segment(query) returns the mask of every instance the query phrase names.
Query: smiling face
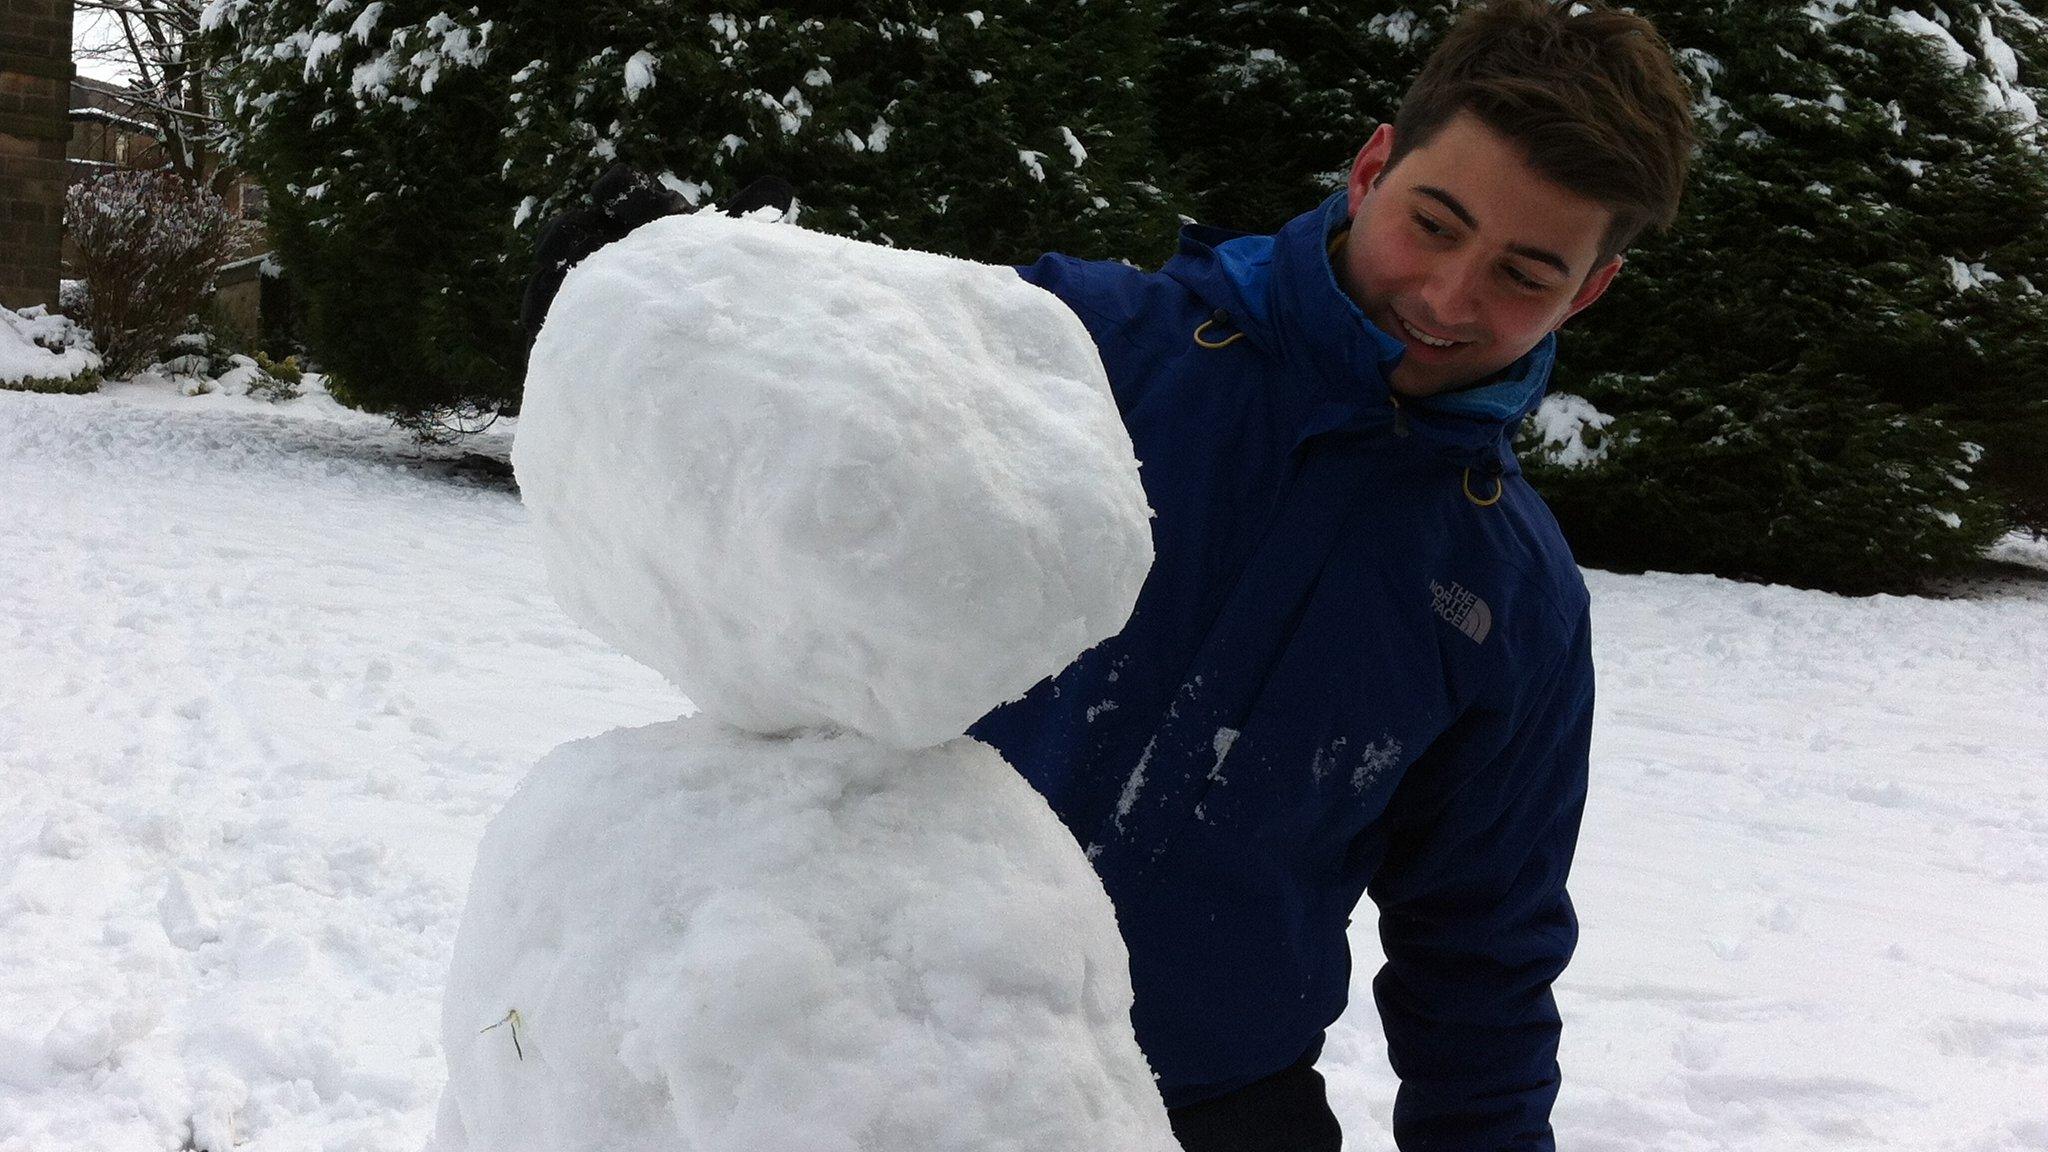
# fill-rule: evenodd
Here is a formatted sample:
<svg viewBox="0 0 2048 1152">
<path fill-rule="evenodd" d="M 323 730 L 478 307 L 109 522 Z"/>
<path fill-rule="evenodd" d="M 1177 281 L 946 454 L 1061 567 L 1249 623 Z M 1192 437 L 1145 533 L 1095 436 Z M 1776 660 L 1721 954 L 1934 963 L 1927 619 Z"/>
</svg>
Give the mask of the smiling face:
<svg viewBox="0 0 2048 1152">
<path fill-rule="evenodd" d="M 1481 380 L 1516 362 L 1545 336 L 1599 297 L 1621 265 L 1620 257 L 1601 258 L 1601 245 L 1612 218 L 1609 208 L 1565 189 L 1531 168 L 1521 149 L 1470 114 L 1460 114 L 1389 168 L 1394 128 L 1383 124 L 1359 153 L 1349 180 L 1351 234 L 1333 263 L 1340 284 L 1373 323 L 1408 349 L 1389 381 L 1396 393 L 1425 396 Z"/>
</svg>

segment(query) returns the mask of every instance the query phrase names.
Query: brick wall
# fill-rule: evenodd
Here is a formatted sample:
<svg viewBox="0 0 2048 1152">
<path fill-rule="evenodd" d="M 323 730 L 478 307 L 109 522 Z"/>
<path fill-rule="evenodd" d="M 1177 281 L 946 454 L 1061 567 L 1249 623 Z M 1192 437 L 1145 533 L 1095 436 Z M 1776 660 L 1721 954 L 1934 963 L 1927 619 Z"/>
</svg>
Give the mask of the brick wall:
<svg viewBox="0 0 2048 1152">
<path fill-rule="evenodd" d="M 66 182 L 66 146 L 70 130 L 66 115 L 73 69 L 70 60 L 72 21 L 71 0 L 0 0 L 0 307 L 18 308 L 33 304 L 56 304 L 61 246 L 61 211 Z"/>
</svg>

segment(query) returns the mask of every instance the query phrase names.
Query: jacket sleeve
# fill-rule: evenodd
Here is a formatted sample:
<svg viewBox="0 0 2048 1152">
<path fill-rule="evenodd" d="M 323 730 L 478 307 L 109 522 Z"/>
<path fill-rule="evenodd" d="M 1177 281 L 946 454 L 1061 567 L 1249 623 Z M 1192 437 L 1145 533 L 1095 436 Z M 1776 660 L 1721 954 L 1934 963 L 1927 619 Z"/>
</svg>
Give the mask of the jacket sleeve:
<svg viewBox="0 0 2048 1152">
<path fill-rule="evenodd" d="M 1059 254 L 1047 254 L 1031 265 L 1015 266 L 1022 279 L 1057 296 L 1082 322 L 1096 346 L 1120 412 L 1130 413 L 1159 364 L 1159 349 L 1139 346 L 1132 341 L 1131 328 L 1152 301 L 1147 285 L 1159 279 L 1115 261 L 1089 261 Z"/>
<path fill-rule="evenodd" d="M 1099 291 L 1099 281 L 1124 266 L 1084 260 L 1056 253 L 1047 253 L 1031 264 L 1014 266 L 1018 275 L 1027 282 L 1059 297 L 1081 319 L 1098 346 L 1121 339 L 1118 320 L 1104 312 L 1091 297 Z"/>
<path fill-rule="evenodd" d="M 1380 910 L 1380 931 L 1387 962 L 1373 982 L 1393 1068 L 1401 1080 L 1392 1122 L 1402 1152 L 1548 1152 L 1555 1147 L 1549 1117 L 1558 1089 L 1560 1019 L 1550 990 L 1577 943 L 1577 922 L 1565 889 L 1586 795 L 1593 689 L 1588 623 L 1583 611 L 1561 657 L 1492 710 L 1467 713 L 1409 773 L 1391 803 L 1388 853 L 1368 889 Z"/>
</svg>

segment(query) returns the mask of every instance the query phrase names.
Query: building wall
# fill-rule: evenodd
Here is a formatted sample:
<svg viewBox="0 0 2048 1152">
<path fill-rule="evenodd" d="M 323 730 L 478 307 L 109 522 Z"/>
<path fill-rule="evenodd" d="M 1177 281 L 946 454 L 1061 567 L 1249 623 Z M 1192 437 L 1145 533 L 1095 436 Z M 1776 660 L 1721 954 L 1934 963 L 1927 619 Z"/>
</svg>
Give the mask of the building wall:
<svg viewBox="0 0 2048 1152">
<path fill-rule="evenodd" d="M 18 308 L 34 304 L 56 305 L 60 269 L 62 205 L 67 182 L 66 149 L 71 130 L 67 114 L 73 67 L 70 61 L 72 22 L 71 0 L 0 0 L 0 307 Z"/>
<path fill-rule="evenodd" d="M 154 169 L 168 166 L 171 158 L 158 141 L 155 129 L 127 86 L 81 76 L 72 81 L 69 98 L 71 182 L 76 183 L 115 168 Z"/>
<path fill-rule="evenodd" d="M 264 278 L 261 274 L 261 257 L 235 262 L 216 276 L 213 303 L 216 318 L 252 344 L 259 343 L 263 335 L 263 300 Z"/>
<path fill-rule="evenodd" d="M 75 183 L 114 169 L 155 169 L 167 166 L 170 158 L 147 126 L 104 118 L 95 118 L 90 111 L 81 113 L 75 106 L 70 115 L 71 134 L 67 155 L 71 162 L 71 182 Z"/>
</svg>

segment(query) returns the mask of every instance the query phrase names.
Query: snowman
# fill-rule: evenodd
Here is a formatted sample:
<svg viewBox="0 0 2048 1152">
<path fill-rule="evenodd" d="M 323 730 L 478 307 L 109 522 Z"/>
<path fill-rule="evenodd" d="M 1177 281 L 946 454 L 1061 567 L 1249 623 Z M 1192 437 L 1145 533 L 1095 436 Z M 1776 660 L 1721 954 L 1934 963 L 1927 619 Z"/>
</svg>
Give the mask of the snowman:
<svg viewBox="0 0 2048 1152">
<path fill-rule="evenodd" d="M 1177 1150 L 1131 1025 L 1127 955 L 1099 880 L 1042 798 L 965 727 L 1123 626 L 1151 561 L 1148 513 L 1131 450 L 1089 336 L 1065 305 L 1006 270 L 706 213 L 658 220 L 586 260 L 566 280 L 534 349 L 514 460 L 556 597 L 573 618 L 680 685 L 700 714 L 568 744 L 545 757 L 485 833 L 454 953 L 442 1020 L 449 1075 L 434 1141 L 440 1152 L 1029 1152 Z"/>
</svg>

